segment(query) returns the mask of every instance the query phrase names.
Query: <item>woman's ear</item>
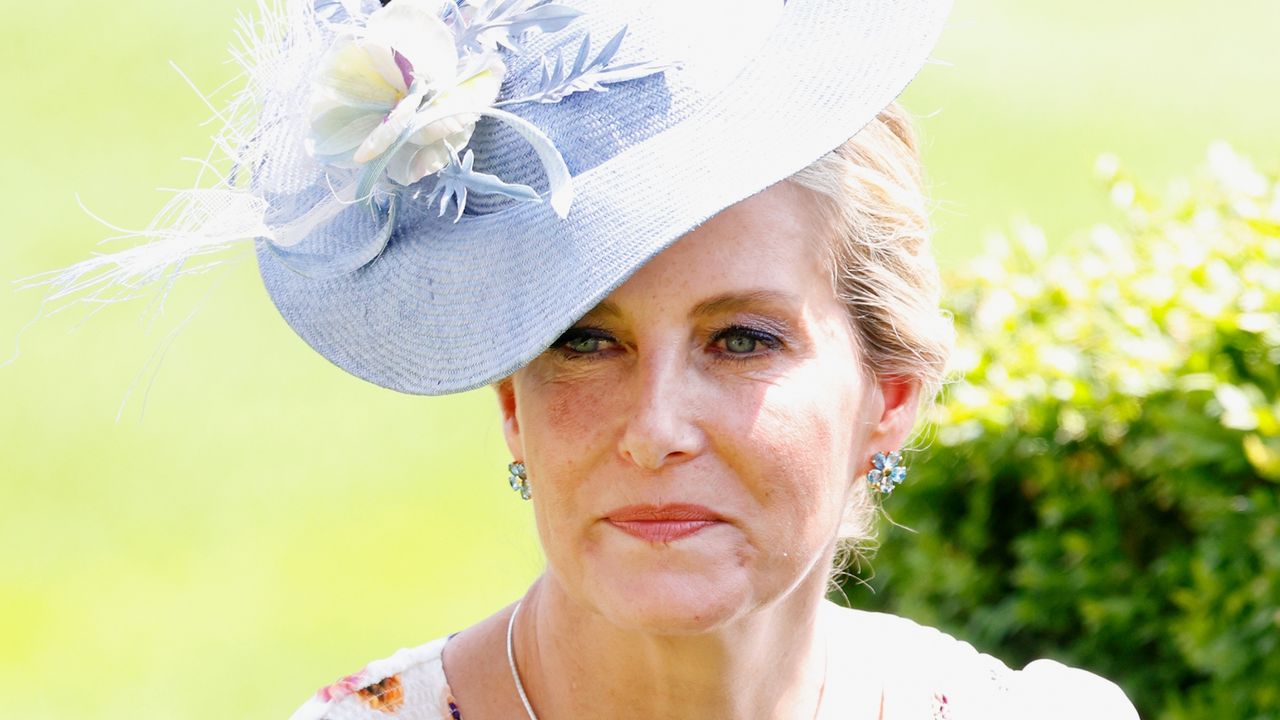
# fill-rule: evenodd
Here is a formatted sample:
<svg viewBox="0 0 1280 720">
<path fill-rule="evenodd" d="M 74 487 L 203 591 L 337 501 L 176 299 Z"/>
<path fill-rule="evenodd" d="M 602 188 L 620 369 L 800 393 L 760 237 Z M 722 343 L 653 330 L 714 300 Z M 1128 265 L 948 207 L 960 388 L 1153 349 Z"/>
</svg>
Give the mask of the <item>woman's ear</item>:
<svg viewBox="0 0 1280 720">
<path fill-rule="evenodd" d="M 517 414 L 517 408 L 513 377 L 508 377 L 492 385 L 497 393 L 503 424 L 503 430 L 505 439 L 513 459 L 520 461 L 524 459 Z"/>
<path fill-rule="evenodd" d="M 918 407 L 920 384 L 916 379 L 908 377 L 887 377 L 878 379 L 877 383 L 882 402 L 880 414 L 868 439 L 870 452 L 888 452 L 900 449 L 906 441 L 915 423 Z"/>
</svg>

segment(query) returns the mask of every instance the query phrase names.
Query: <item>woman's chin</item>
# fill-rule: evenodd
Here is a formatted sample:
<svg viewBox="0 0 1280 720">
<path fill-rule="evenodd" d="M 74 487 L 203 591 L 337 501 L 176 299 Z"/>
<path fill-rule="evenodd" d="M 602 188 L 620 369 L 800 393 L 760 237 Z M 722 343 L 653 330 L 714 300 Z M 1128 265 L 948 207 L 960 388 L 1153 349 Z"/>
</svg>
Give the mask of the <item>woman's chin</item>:
<svg viewBox="0 0 1280 720">
<path fill-rule="evenodd" d="M 739 606 L 723 602 L 723 598 L 646 597 L 618 599 L 601 607 L 602 612 L 609 621 L 617 627 L 653 635 L 693 635 L 707 633 L 724 626 L 739 616 Z"/>
<path fill-rule="evenodd" d="M 715 573 L 690 572 L 686 569 L 632 568 L 622 565 L 596 575 L 592 594 L 597 610 L 616 626 L 659 635 L 682 635 L 704 633 L 722 626 L 741 616 L 748 610 L 752 600 L 750 588 L 734 582 L 734 573 L 717 568 Z"/>
<path fill-rule="evenodd" d="M 616 627 L 660 635 L 685 635 L 709 632 L 730 624 L 775 599 L 793 585 L 801 568 L 777 564 L 772 557 L 762 556 L 735 526 L 720 522 L 673 539 L 644 537 L 660 531 L 628 532 L 626 528 L 603 527 L 578 549 L 573 567 L 578 577 L 567 584 L 581 588 L 579 598 Z"/>
</svg>

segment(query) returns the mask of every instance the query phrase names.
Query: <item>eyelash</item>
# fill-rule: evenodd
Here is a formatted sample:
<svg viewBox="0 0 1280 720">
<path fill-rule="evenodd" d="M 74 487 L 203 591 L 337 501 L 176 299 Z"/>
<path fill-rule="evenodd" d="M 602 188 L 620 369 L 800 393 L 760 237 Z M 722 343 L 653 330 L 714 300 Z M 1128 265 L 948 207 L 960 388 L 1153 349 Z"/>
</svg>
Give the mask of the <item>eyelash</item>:
<svg viewBox="0 0 1280 720">
<path fill-rule="evenodd" d="M 713 342 L 720 342 L 728 338 L 738 336 L 747 337 L 764 346 L 765 350 L 746 354 L 723 351 L 717 352 L 719 362 L 746 363 L 757 359 L 769 351 L 779 350 L 784 344 L 782 338 L 771 332 L 739 324 L 730 324 L 712 333 L 711 337 Z M 595 339 L 608 342 L 617 342 L 606 330 L 592 326 L 577 326 L 566 331 L 552 346 L 564 359 L 592 361 L 599 359 L 601 352 L 576 352 L 565 346 L 571 341 Z"/>
<path fill-rule="evenodd" d="M 730 325 L 712 334 L 713 341 L 719 342 L 735 336 L 747 337 L 764 346 L 765 350 L 757 348 L 754 352 L 747 354 L 736 353 L 725 351 L 719 353 L 722 359 L 732 362 L 744 363 L 756 359 L 770 351 L 775 351 L 781 348 L 782 344 L 781 339 L 775 334 L 751 327 L 740 325 Z"/>
</svg>

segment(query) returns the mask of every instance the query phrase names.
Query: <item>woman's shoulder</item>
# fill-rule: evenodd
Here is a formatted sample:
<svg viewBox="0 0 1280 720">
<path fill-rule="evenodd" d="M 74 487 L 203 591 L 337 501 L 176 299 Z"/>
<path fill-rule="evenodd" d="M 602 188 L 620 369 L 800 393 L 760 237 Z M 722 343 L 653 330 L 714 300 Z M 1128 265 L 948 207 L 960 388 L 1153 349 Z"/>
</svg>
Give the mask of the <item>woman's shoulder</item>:
<svg viewBox="0 0 1280 720">
<path fill-rule="evenodd" d="M 829 603 L 826 610 L 831 621 L 834 659 L 843 668 L 871 676 L 882 686 L 881 713 L 883 720 L 930 718 L 951 720 L 1021 718 L 1088 718 L 1102 720 L 1136 720 L 1139 715 L 1118 685 L 1093 673 L 1049 660 L 1036 660 L 1020 670 L 1011 669 L 998 659 L 977 651 L 974 647 L 943 632 L 895 615 L 847 609 Z"/>
<path fill-rule="evenodd" d="M 458 720 L 460 716 L 443 671 L 442 652 L 449 638 L 445 636 L 416 647 L 404 648 L 385 658 L 371 662 L 359 671 L 321 688 L 293 713 L 289 720 L 440 720 Z"/>
</svg>

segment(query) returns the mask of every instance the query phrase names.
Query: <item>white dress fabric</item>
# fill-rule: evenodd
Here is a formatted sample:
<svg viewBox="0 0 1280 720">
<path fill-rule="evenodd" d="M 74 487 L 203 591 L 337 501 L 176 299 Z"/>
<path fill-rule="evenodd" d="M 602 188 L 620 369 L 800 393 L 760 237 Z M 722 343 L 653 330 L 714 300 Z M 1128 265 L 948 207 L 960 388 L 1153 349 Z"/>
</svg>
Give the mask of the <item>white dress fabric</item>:
<svg viewBox="0 0 1280 720">
<path fill-rule="evenodd" d="M 1138 720 L 1137 711 L 1117 685 L 1099 676 L 1049 660 L 1038 660 L 1017 671 L 944 633 L 897 616 L 848 609 L 823 602 L 824 621 L 832 631 L 829 640 L 828 676 L 819 717 L 829 720 Z M 465 709 L 456 705 L 443 669 L 442 652 L 450 637 L 441 637 L 418 647 L 403 649 L 319 690 L 291 716 L 290 720 L 466 720 Z"/>
</svg>

